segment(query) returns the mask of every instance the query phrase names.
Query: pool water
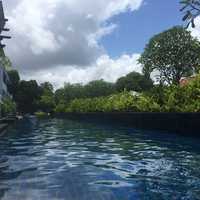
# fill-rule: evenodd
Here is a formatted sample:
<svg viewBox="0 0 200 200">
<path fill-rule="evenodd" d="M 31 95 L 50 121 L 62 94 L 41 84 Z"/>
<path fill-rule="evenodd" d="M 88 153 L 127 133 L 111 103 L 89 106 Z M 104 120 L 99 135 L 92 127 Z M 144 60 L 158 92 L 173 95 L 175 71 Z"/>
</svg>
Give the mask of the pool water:
<svg viewBox="0 0 200 200">
<path fill-rule="evenodd" d="M 142 200 L 167 199 L 171 200 L 176 199 L 193 200 L 200 199 L 200 139 L 179 136 L 172 133 L 163 133 L 138 130 L 117 126 L 85 123 L 63 119 L 37 120 L 34 119 L 21 121 L 8 130 L 0 140 L 0 199 L 5 200 Z"/>
</svg>

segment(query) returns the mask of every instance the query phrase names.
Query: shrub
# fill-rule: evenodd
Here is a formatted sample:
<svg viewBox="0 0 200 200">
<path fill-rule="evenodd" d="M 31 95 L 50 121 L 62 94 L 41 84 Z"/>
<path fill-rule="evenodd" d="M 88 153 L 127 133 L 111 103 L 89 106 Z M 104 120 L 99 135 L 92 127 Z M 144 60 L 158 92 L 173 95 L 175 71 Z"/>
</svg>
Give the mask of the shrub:
<svg viewBox="0 0 200 200">
<path fill-rule="evenodd" d="M 200 75 L 197 75 L 197 76 L 194 80 L 190 81 L 187 85 L 183 86 L 176 85 L 172 85 L 168 87 L 163 88 L 162 95 L 162 104 L 160 104 L 161 108 L 161 111 L 166 112 L 200 112 Z M 156 101 L 155 97 L 154 100 Z M 153 95 L 152 95 L 152 96 L 156 97 Z"/>
<path fill-rule="evenodd" d="M 72 100 L 69 104 L 58 104 L 55 110 L 56 113 L 71 112 L 79 113 L 96 112 L 200 112 L 200 75 L 196 75 L 198 76 L 188 84 L 184 86 L 175 85 L 167 86 L 156 86 L 150 91 L 137 95 L 131 92 L 125 91 L 121 93 L 115 94 L 105 97 L 85 98 Z"/>
<path fill-rule="evenodd" d="M 60 103 L 57 105 L 56 106 L 54 110 L 55 113 L 65 113 L 66 108 L 66 104 L 64 103 Z"/>
<path fill-rule="evenodd" d="M 41 118 L 47 117 L 49 115 L 47 113 L 40 111 L 36 112 L 35 113 L 36 117 Z"/>
<path fill-rule="evenodd" d="M 1 107 L 1 112 L 2 116 L 5 116 L 9 114 L 17 112 L 16 111 L 16 105 L 13 100 L 9 97 L 6 98 L 5 97 L 0 105 Z"/>
<path fill-rule="evenodd" d="M 76 99 L 72 101 L 71 102 L 67 107 L 64 112 L 79 112 L 83 113 L 90 112 L 130 112 L 128 111 L 138 112 L 143 111 L 141 112 L 146 112 L 150 111 L 155 112 L 160 110 L 160 106 L 155 102 L 154 102 L 152 98 L 143 95 L 137 96 L 132 95 L 130 92 L 125 92 L 117 94 L 111 95 L 107 97 L 92 98 L 80 99 Z M 59 111 L 59 109 L 56 110 Z"/>
</svg>

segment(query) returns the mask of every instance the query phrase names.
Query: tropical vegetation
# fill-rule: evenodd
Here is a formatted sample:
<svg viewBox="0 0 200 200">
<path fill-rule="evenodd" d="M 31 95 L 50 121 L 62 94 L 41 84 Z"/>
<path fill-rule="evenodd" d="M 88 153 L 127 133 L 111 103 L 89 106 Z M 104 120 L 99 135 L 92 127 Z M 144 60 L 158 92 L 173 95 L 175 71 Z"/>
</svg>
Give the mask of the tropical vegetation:
<svg viewBox="0 0 200 200">
<path fill-rule="evenodd" d="M 78 112 L 82 113 L 91 112 L 200 112 L 200 74 L 197 77 L 185 86 L 176 85 L 166 86 L 162 86 L 162 88 L 158 88 L 161 86 L 155 86 L 151 91 L 140 93 L 135 93 L 126 91 L 116 94 L 111 95 L 106 97 L 86 98 L 82 99 L 75 99 L 67 104 L 58 104 L 56 107 L 55 112 L 60 113 L 70 112 L 71 113 Z"/>
<path fill-rule="evenodd" d="M 4 98 L 0 104 L 0 112 L 1 116 L 7 116 L 8 114 L 12 114 L 16 112 L 16 103 L 11 99 L 13 98 L 7 97 L 5 98 Z"/>
<path fill-rule="evenodd" d="M 199 73 L 200 65 L 200 44 L 197 39 L 192 37 L 189 31 L 181 27 L 177 26 L 155 36 L 150 40 L 138 61 L 143 67 L 143 73 L 134 72 L 134 71 L 120 78 L 114 83 L 110 83 L 103 80 L 96 80 L 85 84 L 77 84 L 65 83 L 64 87 L 60 88 L 55 91 L 51 83 L 47 82 L 39 84 L 34 80 L 27 81 L 21 80 L 17 70 L 9 70 L 8 74 L 10 78 L 10 83 L 8 87 L 16 106 L 17 111 L 23 113 L 35 113 L 40 117 L 56 113 L 69 113 L 106 112 L 200 112 L 200 77 Z M 181 85 L 180 82 L 183 78 L 191 77 L 195 77 L 185 85 Z M 3 109 L 8 110 L 8 105 L 13 108 L 15 107 L 6 99 Z"/>
<path fill-rule="evenodd" d="M 177 26 L 153 37 L 147 45 L 144 51 L 139 60 L 140 63 L 144 66 L 143 71 L 146 76 L 150 76 L 153 72 L 157 76 L 157 80 L 162 84 L 169 84 L 167 85 L 175 84 L 179 84 L 181 78 L 190 76 L 194 74 L 199 71 L 200 67 L 200 42 L 196 38 L 192 37 L 190 31 L 187 31 L 184 27 Z"/>
</svg>

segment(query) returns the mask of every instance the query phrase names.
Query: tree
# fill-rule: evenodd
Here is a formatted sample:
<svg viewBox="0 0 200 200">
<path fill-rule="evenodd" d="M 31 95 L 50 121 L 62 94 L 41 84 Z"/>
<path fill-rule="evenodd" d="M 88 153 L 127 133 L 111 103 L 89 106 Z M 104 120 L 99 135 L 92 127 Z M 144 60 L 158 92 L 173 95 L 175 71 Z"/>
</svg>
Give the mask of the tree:
<svg viewBox="0 0 200 200">
<path fill-rule="evenodd" d="M 41 98 L 38 103 L 38 108 L 43 111 L 47 113 L 52 113 L 55 107 L 55 103 L 54 96 L 52 95 L 44 94 L 46 95 L 42 95 Z"/>
<path fill-rule="evenodd" d="M 83 98 L 85 96 L 84 91 L 84 86 L 80 84 L 76 83 L 78 84 L 75 84 L 65 83 L 64 88 L 64 98 L 66 102 L 70 102 L 72 100 L 76 98 Z"/>
<path fill-rule="evenodd" d="M 8 86 L 8 90 L 13 97 L 14 100 L 16 100 L 16 96 L 20 80 L 20 78 L 19 74 L 17 70 L 11 70 L 7 72 L 9 77 L 9 81 L 10 79 Z"/>
<path fill-rule="evenodd" d="M 0 102 L 0 109 L 1 107 L 0 112 L 1 112 L 0 114 L 3 116 L 7 116 L 5 115 L 11 114 L 16 112 L 16 105 L 14 101 L 9 97 L 5 97 L 7 98 L 3 98 L 2 102 Z"/>
<path fill-rule="evenodd" d="M 65 95 L 64 88 L 61 88 L 56 90 L 54 96 L 55 94 L 55 102 L 57 106 L 59 103 L 66 103 L 65 100 Z"/>
<path fill-rule="evenodd" d="M 92 81 L 85 85 L 79 84 L 75 84 L 65 83 L 65 84 L 64 88 L 63 88 L 56 90 L 55 95 L 55 100 L 56 104 L 67 104 L 71 101 L 75 99 L 86 98 L 92 97 L 107 96 L 115 92 L 115 88 L 113 83 L 110 83 L 103 80 L 95 80 L 97 81 Z"/>
<path fill-rule="evenodd" d="M 37 111 L 38 107 L 37 103 L 40 99 L 42 93 L 41 92 L 41 88 L 40 88 L 35 80 L 31 80 L 29 81 L 21 81 L 19 84 L 16 96 L 16 101 L 18 110 L 24 113 L 33 113 Z"/>
<path fill-rule="evenodd" d="M 40 87 L 42 91 L 42 94 L 49 94 L 53 95 L 53 85 L 49 82 L 45 82 L 41 84 L 40 83 Z"/>
<path fill-rule="evenodd" d="M 144 51 L 139 60 L 139 61 L 143 66 L 143 71 L 146 76 L 150 76 L 151 73 L 154 72 L 158 74 L 158 80 L 160 83 L 175 84 L 179 84 L 180 79 L 185 76 L 189 76 L 193 74 L 199 70 L 200 64 L 200 43 L 197 39 L 192 37 L 190 32 L 184 29 L 183 27 L 177 26 L 170 29 L 153 37 L 147 45 Z"/>
<path fill-rule="evenodd" d="M 94 97 L 107 96 L 115 92 L 114 85 L 113 83 L 110 83 L 103 80 L 95 80 L 90 82 L 86 85 L 85 86 L 85 93 L 86 97 Z"/>
<path fill-rule="evenodd" d="M 47 113 L 52 113 L 55 107 L 55 101 L 53 89 L 53 85 L 51 83 L 47 82 L 40 84 L 41 94 L 41 96 L 39 101 L 38 102 L 38 109 L 39 109 Z"/>
<path fill-rule="evenodd" d="M 183 21 L 187 21 L 188 22 L 187 27 L 189 27 L 190 23 L 194 29 L 195 25 L 195 21 L 194 23 L 195 18 L 199 16 L 200 14 L 200 0 L 183 0 L 179 2 L 182 4 L 182 8 L 179 10 L 184 11 L 185 11 L 185 14 L 183 18 Z"/>
<path fill-rule="evenodd" d="M 153 86 L 153 82 L 150 78 L 143 75 L 139 73 L 135 72 L 132 72 L 130 73 L 124 77 L 119 78 L 116 83 L 116 89 L 121 92 L 122 90 L 123 92 L 126 88 L 127 91 L 135 91 L 140 92 L 151 89 Z"/>
</svg>

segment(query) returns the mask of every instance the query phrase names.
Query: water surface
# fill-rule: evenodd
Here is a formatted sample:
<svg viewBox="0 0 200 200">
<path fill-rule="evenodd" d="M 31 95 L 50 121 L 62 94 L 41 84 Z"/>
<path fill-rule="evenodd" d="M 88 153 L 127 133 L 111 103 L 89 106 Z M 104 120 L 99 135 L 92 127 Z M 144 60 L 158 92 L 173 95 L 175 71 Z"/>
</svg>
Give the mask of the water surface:
<svg viewBox="0 0 200 200">
<path fill-rule="evenodd" d="M 183 137 L 173 134 L 156 133 L 109 125 L 92 124 L 58 119 L 42 120 L 24 121 L 16 124 L 13 128 L 10 128 L 0 141 L 0 199 L 5 200 L 130 200 L 167 199 L 171 200 L 176 199 L 193 200 L 200 199 L 200 140 L 195 138 L 189 138 Z"/>
</svg>

